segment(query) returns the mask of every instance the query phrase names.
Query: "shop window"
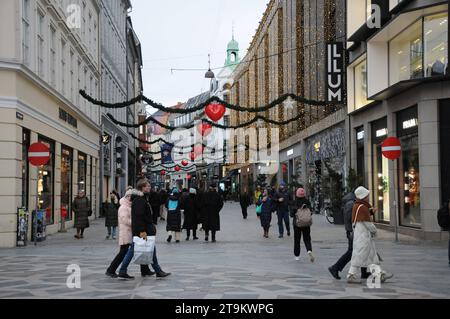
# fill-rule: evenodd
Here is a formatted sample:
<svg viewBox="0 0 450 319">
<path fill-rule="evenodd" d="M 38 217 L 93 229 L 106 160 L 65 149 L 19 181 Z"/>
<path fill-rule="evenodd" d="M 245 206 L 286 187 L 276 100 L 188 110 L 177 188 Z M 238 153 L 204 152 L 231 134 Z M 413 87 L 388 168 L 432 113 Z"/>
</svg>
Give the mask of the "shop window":
<svg viewBox="0 0 450 319">
<path fill-rule="evenodd" d="M 398 35 L 389 42 L 389 81 L 391 85 L 401 81 L 426 77 L 439 76 L 445 75 L 448 70 L 448 13 L 442 13 L 440 14 L 427 16 L 420 19 Z"/>
<path fill-rule="evenodd" d="M 87 155 L 80 152 L 78 154 L 78 191 L 82 190 L 86 192 L 86 185 L 87 165 Z"/>
<path fill-rule="evenodd" d="M 421 227 L 420 198 L 420 184 L 419 161 L 418 132 L 417 106 L 409 109 L 402 111 L 397 114 L 397 126 L 398 136 L 401 141 L 402 149 L 401 156 L 398 161 L 399 179 L 400 224 L 403 226 L 417 227 Z"/>
<path fill-rule="evenodd" d="M 380 222 L 389 223 L 390 219 L 389 184 L 389 160 L 382 155 L 381 145 L 388 136 L 387 125 L 387 118 L 382 119 L 372 123 L 372 168 L 373 174 L 372 178 L 373 184 L 373 190 L 372 195 L 373 201 L 373 205 L 377 210 L 375 217 L 376 222 Z"/>
<path fill-rule="evenodd" d="M 28 197 L 29 199 L 29 170 L 28 153 L 28 149 L 30 145 L 30 131 L 26 129 L 23 129 L 22 138 L 22 159 L 21 163 L 22 179 L 22 187 L 21 206 L 27 209 L 29 204 Z"/>
<path fill-rule="evenodd" d="M 363 185 L 365 185 L 365 164 L 364 143 L 365 138 L 364 140 L 365 134 L 364 129 L 365 128 L 361 127 L 357 129 L 356 130 L 356 146 L 357 168 L 357 175 L 362 178 Z"/>
<path fill-rule="evenodd" d="M 354 100 L 355 110 L 369 103 L 367 99 L 367 60 L 364 60 L 354 68 L 354 96 L 355 102 Z"/>
<path fill-rule="evenodd" d="M 67 213 L 66 216 L 66 220 L 72 220 L 72 210 L 71 206 L 72 198 L 72 184 L 73 162 L 73 152 L 71 148 L 62 145 L 61 152 L 61 210 L 65 209 Z"/>
<path fill-rule="evenodd" d="M 46 225 L 54 224 L 54 177 L 55 145 L 54 141 L 52 141 L 42 136 L 38 136 L 38 140 L 49 148 L 51 156 L 47 164 L 42 166 L 38 167 L 38 210 L 45 210 L 45 219 Z"/>
</svg>

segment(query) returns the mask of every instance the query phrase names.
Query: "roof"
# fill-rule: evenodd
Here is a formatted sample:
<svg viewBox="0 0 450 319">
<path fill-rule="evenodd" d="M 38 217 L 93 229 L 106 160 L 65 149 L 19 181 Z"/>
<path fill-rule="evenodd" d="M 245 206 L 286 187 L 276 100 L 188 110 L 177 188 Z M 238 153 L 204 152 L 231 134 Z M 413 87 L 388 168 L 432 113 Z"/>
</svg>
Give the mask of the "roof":
<svg viewBox="0 0 450 319">
<path fill-rule="evenodd" d="M 192 98 L 190 98 L 186 104 L 186 109 L 192 108 L 198 105 L 207 101 L 210 97 L 210 92 L 208 91 L 203 93 L 202 93 Z"/>
</svg>

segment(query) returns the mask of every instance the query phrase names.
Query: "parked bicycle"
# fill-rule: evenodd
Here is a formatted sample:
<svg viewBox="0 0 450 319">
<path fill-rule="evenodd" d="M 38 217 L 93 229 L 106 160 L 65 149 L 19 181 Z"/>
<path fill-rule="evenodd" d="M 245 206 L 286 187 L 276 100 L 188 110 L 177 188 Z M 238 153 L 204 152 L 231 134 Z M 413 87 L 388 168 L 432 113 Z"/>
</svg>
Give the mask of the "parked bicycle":
<svg viewBox="0 0 450 319">
<path fill-rule="evenodd" d="M 334 224 L 334 217 L 333 212 L 331 206 L 331 201 L 329 200 L 324 200 L 324 204 L 320 211 L 321 214 L 325 216 L 326 220 L 331 224 Z"/>
</svg>

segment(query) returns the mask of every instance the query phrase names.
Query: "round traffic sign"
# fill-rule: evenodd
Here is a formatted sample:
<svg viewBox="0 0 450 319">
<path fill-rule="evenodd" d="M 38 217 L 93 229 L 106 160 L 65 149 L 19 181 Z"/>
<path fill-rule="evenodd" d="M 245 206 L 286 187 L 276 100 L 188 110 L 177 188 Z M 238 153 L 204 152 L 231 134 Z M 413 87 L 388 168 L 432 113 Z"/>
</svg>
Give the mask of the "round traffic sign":
<svg viewBox="0 0 450 319">
<path fill-rule="evenodd" d="M 45 144 L 37 142 L 39 143 L 34 143 L 29 147 L 28 152 L 28 158 L 31 165 L 35 166 L 39 166 L 44 165 L 49 161 L 50 157 L 50 150 Z"/>
<path fill-rule="evenodd" d="M 401 154 L 401 143 L 399 139 L 394 137 L 388 137 L 383 143 L 381 149 L 382 147 L 382 154 L 387 158 L 391 160 L 394 160 L 399 158 Z"/>
</svg>

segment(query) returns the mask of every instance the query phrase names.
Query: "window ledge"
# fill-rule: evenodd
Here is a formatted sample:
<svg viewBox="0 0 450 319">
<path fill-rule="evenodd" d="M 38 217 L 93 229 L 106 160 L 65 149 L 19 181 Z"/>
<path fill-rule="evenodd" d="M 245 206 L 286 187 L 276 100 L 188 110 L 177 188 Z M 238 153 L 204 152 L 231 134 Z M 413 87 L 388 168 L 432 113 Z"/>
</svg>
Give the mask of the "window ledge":
<svg viewBox="0 0 450 319">
<path fill-rule="evenodd" d="M 448 75 L 430 77 L 424 78 L 401 81 L 395 84 L 380 92 L 373 95 L 368 98 L 369 100 L 380 101 L 385 100 L 401 93 L 411 88 L 421 84 L 437 82 L 450 80 L 450 74 L 446 74 Z"/>
</svg>

